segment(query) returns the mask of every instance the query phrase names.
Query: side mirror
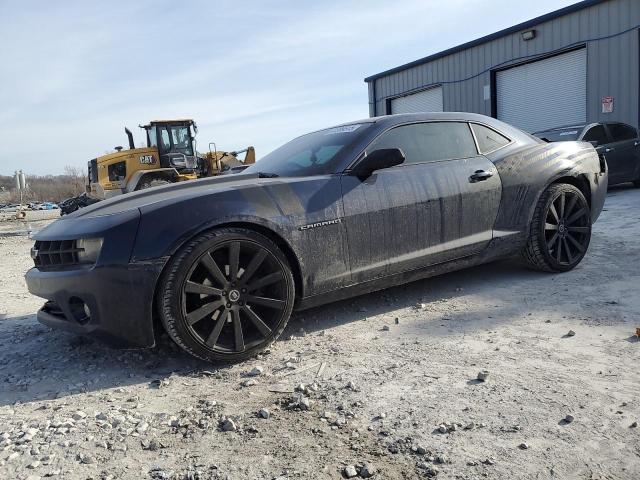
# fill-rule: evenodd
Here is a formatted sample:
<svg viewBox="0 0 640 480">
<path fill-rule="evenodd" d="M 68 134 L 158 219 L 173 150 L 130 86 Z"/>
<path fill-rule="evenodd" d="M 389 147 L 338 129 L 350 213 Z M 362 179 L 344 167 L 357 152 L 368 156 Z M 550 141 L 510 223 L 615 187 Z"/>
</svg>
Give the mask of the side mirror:
<svg viewBox="0 0 640 480">
<path fill-rule="evenodd" d="M 587 142 L 589 143 L 595 148 L 597 148 L 599 145 L 598 141 L 594 140 Z"/>
<path fill-rule="evenodd" d="M 393 148 L 389 149 L 381 149 L 375 150 L 362 159 L 353 169 L 351 173 L 356 176 L 363 177 L 368 177 L 375 171 L 382 169 L 391 167 L 402 164 L 406 158 L 401 149 L 397 148 Z"/>
</svg>

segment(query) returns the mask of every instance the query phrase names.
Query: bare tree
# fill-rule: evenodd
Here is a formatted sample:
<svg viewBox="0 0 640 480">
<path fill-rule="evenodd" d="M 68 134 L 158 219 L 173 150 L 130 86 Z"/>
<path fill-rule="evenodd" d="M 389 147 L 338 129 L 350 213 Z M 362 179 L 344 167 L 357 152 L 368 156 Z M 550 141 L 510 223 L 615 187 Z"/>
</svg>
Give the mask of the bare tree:
<svg viewBox="0 0 640 480">
<path fill-rule="evenodd" d="M 73 190 L 73 196 L 79 195 L 85 188 L 85 184 L 86 178 L 84 170 L 76 166 L 68 165 L 64 167 L 64 175 L 69 177 Z"/>
<path fill-rule="evenodd" d="M 68 166 L 64 168 L 65 175 L 53 175 L 37 176 L 27 174 L 27 189 L 23 195 L 23 201 L 28 202 L 34 201 L 37 202 L 48 201 L 59 202 L 65 199 L 79 194 L 85 191 L 85 173 L 80 168 Z M 0 188 L 5 187 L 5 197 L 7 192 L 11 202 L 18 202 L 21 196 L 15 187 L 15 179 L 11 176 L 0 176 Z"/>
</svg>

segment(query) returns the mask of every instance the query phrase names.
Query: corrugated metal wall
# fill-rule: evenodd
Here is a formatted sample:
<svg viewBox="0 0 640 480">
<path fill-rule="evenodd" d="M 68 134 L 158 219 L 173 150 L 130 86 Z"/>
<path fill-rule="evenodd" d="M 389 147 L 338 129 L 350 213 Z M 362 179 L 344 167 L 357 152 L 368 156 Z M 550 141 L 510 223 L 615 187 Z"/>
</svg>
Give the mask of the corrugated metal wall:
<svg viewBox="0 0 640 480">
<path fill-rule="evenodd" d="M 507 35 L 436 60 L 379 78 L 369 83 L 370 115 L 377 115 L 387 114 L 387 100 L 432 85 L 443 84 L 444 111 L 465 111 L 492 115 L 492 100 L 485 95 L 485 85 L 493 88 L 490 71 L 469 80 L 453 83 L 446 83 L 467 78 L 499 65 L 506 66 L 521 63 L 523 57 L 547 54 L 561 50 L 577 42 L 585 41 L 587 48 L 587 121 L 617 120 L 639 127 L 640 55 L 639 45 L 640 34 L 637 29 L 613 38 L 597 41 L 593 39 L 609 36 L 636 26 L 640 24 L 640 0 L 610 0 L 535 26 L 536 38 L 529 41 L 523 41 L 519 32 Z M 614 112 L 610 114 L 601 114 L 601 100 L 605 95 L 614 97 Z"/>
</svg>

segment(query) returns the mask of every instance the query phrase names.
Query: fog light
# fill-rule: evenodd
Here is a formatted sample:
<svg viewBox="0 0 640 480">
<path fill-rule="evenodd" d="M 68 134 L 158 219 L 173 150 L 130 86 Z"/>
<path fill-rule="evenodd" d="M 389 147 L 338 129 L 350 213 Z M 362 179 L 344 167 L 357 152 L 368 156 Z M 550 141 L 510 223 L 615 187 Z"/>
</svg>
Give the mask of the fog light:
<svg viewBox="0 0 640 480">
<path fill-rule="evenodd" d="M 81 299 L 77 297 L 71 297 L 69 300 L 69 307 L 74 319 L 81 325 L 85 325 L 90 321 L 91 317 L 91 313 L 90 309 L 86 303 Z"/>
</svg>

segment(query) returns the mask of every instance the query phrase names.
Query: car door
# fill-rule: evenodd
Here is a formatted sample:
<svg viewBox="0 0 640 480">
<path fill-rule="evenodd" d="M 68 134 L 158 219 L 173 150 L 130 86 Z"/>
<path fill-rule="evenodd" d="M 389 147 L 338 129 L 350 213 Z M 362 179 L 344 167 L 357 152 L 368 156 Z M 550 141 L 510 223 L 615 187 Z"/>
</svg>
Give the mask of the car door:
<svg viewBox="0 0 640 480">
<path fill-rule="evenodd" d="M 463 122 L 426 122 L 397 126 L 381 134 L 367 147 L 367 152 L 387 148 L 400 148 L 407 158 L 402 165 L 376 171 L 366 179 L 347 174 L 342 175 L 343 210 L 353 280 L 358 282 L 420 268 L 476 253 L 486 246 L 492 237 L 492 231 L 500 201 L 501 185 L 495 165 L 478 153 L 468 124 Z"/>
<path fill-rule="evenodd" d="M 620 158 L 615 149 L 611 147 L 611 139 L 604 125 L 600 124 L 595 124 L 595 125 L 588 127 L 582 136 L 582 141 L 589 142 L 597 142 L 596 150 L 605 156 L 607 162 L 609 173 L 609 184 L 619 183 L 621 175 Z"/>
<path fill-rule="evenodd" d="M 623 182 L 632 181 L 637 179 L 637 168 L 640 163 L 640 144 L 637 131 L 634 127 L 621 123 L 611 123 L 606 125 L 611 141 L 605 148 L 605 155 L 608 161 L 610 158 L 610 171 L 612 163 L 616 173 L 615 178 L 617 182 Z"/>
</svg>

